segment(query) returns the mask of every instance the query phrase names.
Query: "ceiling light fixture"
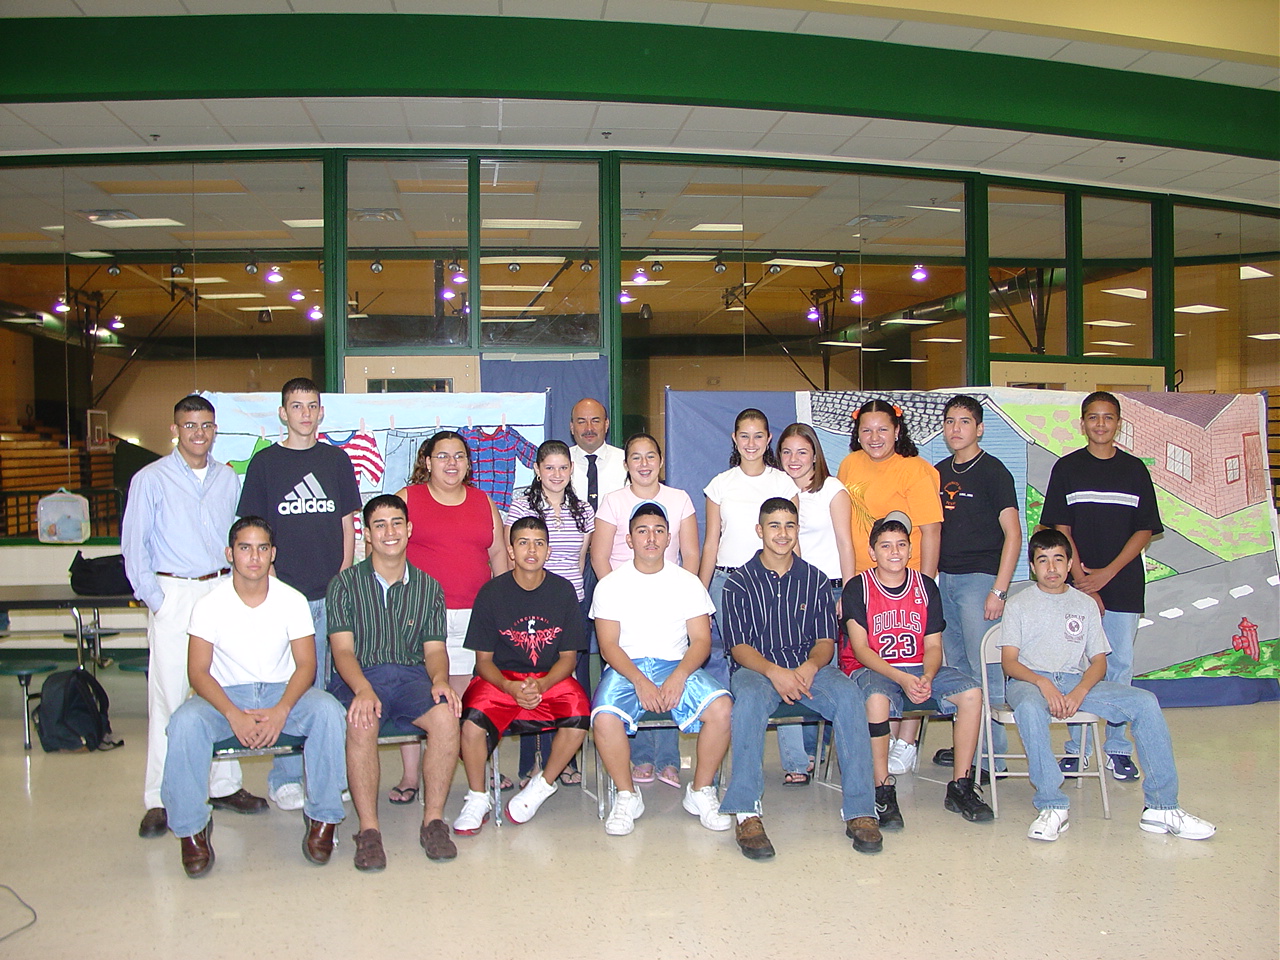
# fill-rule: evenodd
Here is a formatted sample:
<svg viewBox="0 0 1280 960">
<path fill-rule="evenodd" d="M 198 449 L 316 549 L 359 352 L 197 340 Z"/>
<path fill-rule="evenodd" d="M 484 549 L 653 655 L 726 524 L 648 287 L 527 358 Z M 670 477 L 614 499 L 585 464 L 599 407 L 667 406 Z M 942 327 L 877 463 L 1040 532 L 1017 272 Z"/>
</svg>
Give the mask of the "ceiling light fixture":
<svg viewBox="0 0 1280 960">
<path fill-rule="evenodd" d="M 458 273 L 462 271 L 462 269 L 456 258 L 446 265 L 446 269 L 451 273 Z"/>
<path fill-rule="evenodd" d="M 1206 304 L 1193 304 L 1174 308 L 1174 312 L 1194 314 L 1201 314 L 1221 312 L 1226 312 L 1227 308 L 1220 307 Z"/>
<path fill-rule="evenodd" d="M 650 268 L 651 272 L 656 273 L 661 273 L 665 269 L 664 264 L 660 261 L 653 261 Z"/>
<path fill-rule="evenodd" d="M 1148 299 L 1148 293 L 1145 289 L 1130 287 L 1123 287 L 1121 288 L 1104 289 L 1100 292 L 1108 294 L 1135 299 Z"/>
<path fill-rule="evenodd" d="M 833 274 L 838 277 L 843 276 L 845 272 L 845 268 L 843 264 L 837 262 L 833 267 Z"/>
<path fill-rule="evenodd" d="M 295 290 L 290 296 L 291 299 L 295 301 L 301 301 L 305 299 L 305 294 L 300 290 Z"/>
<path fill-rule="evenodd" d="M 507 268 L 509 272 L 514 273 L 520 272 L 521 268 L 521 264 L 513 261 L 507 264 Z"/>
<path fill-rule="evenodd" d="M 771 274 L 776 275 L 780 273 L 782 269 L 781 265 L 777 263 L 773 263 L 768 266 L 768 272 Z"/>
<path fill-rule="evenodd" d="M 1273 274 L 1262 269 L 1249 265 L 1242 265 L 1239 269 L 1239 278 L 1242 280 L 1272 277 Z"/>
<path fill-rule="evenodd" d="M 380 259 L 376 259 L 370 263 L 370 271 L 375 274 L 379 274 L 384 271 L 384 266 Z"/>
<path fill-rule="evenodd" d="M 1262 341 L 1273 341 L 1280 340 L 1280 333 L 1262 333 L 1260 334 L 1251 334 L 1246 336 L 1252 339 L 1256 339 Z M 1186 334 L 1175 334 L 1175 336 L 1183 336 Z"/>
<path fill-rule="evenodd" d="M 579 268 L 581 272 L 588 273 L 594 269 L 594 267 L 590 260 L 586 260 L 584 259 Z"/>
<path fill-rule="evenodd" d="M 271 312 L 269 308 L 263 308 L 258 310 L 257 317 L 257 321 L 261 324 L 268 324 L 272 322 Z"/>
<path fill-rule="evenodd" d="M 65 314 L 70 311 L 71 308 L 68 304 L 65 296 L 59 296 L 56 300 L 53 309 L 55 313 Z"/>
<path fill-rule="evenodd" d="M 267 273 L 264 278 L 268 283 L 279 283 L 283 281 L 284 277 L 278 266 L 273 265 Z"/>
<path fill-rule="evenodd" d="M 120 315 L 116 315 L 110 323 L 109 326 L 114 330 L 120 330 L 125 326 Z"/>
<path fill-rule="evenodd" d="M 714 272 L 718 274 L 722 274 L 726 272 L 727 266 L 719 256 L 718 256 L 713 267 Z"/>
<path fill-rule="evenodd" d="M 312 321 L 319 321 L 323 319 L 323 314 L 319 305 L 314 305 L 308 314 L 308 318 Z"/>
<path fill-rule="evenodd" d="M 635 284 L 647 284 L 649 279 L 642 266 L 637 266 L 630 281 Z"/>
<path fill-rule="evenodd" d="M 451 282 L 456 285 L 461 285 L 467 283 L 468 279 L 465 272 L 461 266 L 455 265 L 452 269 L 452 273 Z"/>
<path fill-rule="evenodd" d="M 251 275 L 257 274 L 259 269 L 257 262 L 251 259 L 245 266 L 245 272 Z"/>
<path fill-rule="evenodd" d="M 108 274 L 112 276 L 119 276 L 121 272 L 121 266 L 117 263 L 112 263 L 107 268 Z"/>
<path fill-rule="evenodd" d="M 864 292 L 860 289 L 855 289 L 850 297 L 850 301 L 856 304 L 860 304 L 864 302 L 865 298 Z"/>
<path fill-rule="evenodd" d="M 929 276 L 922 264 L 916 264 L 911 274 L 911 279 L 918 282 L 923 281 Z"/>
<path fill-rule="evenodd" d="M 455 299 L 457 295 L 454 290 L 446 287 L 439 293 L 442 300 L 450 300 Z"/>
<path fill-rule="evenodd" d="M 185 269 L 181 263 L 174 263 L 171 269 L 171 276 L 179 277 L 185 275 Z"/>
<path fill-rule="evenodd" d="M 818 322 L 821 318 L 821 314 L 817 305 L 811 305 L 806 314 L 806 319 L 812 322 Z"/>
<path fill-rule="evenodd" d="M 636 299 L 629 294 L 629 293 L 624 290 L 619 294 L 618 298 L 619 302 L 624 304 L 632 302 Z"/>
</svg>

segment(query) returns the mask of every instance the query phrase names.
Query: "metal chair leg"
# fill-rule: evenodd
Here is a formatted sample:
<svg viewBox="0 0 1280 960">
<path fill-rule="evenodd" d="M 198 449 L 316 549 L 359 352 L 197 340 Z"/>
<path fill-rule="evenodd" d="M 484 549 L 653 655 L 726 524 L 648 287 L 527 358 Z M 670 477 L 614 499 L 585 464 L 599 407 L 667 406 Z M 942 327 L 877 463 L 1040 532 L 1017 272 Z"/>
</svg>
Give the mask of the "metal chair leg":
<svg viewBox="0 0 1280 960">
<path fill-rule="evenodd" d="M 29 752 L 32 748 L 31 731 L 31 700 L 39 698 L 39 693 L 33 698 L 30 692 L 31 674 L 19 674 L 18 679 L 22 688 L 24 715 L 25 726 L 24 733 L 24 750 Z"/>
</svg>

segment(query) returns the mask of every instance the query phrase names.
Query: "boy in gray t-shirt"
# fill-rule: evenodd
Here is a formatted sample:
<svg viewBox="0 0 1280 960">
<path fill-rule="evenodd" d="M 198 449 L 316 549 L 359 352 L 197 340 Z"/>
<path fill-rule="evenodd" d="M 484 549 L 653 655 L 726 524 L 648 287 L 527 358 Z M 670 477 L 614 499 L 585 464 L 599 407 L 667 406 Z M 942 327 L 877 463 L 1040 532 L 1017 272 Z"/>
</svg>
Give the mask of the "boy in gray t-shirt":
<svg viewBox="0 0 1280 960">
<path fill-rule="evenodd" d="M 1070 540 L 1058 530 L 1044 529 L 1031 536 L 1028 552 L 1037 588 L 1023 590 L 1006 604 L 1000 642 L 1003 669 L 1009 679 L 1005 691 L 1028 756 L 1029 773 L 1035 792 L 1033 802 L 1039 814 L 1027 833 L 1030 839 L 1053 841 L 1069 827 L 1067 795 L 1060 789 L 1064 778 L 1050 740 L 1050 716 L 1061 721 L 1082 710 L 1117 723 L 1128 722 L 1147 777 L 1143 783 L 1145 806 L 1138 824 L 1142 830 L 1190 839 L 1208 839 L 1217 828 L 1178 807 L 1178 781 L 1169 733 L 1156 697 L 1147 690 L 1105 680 L 1109 647 L 1095 600 L 1066 584 L 1072 556 Z"/>
</svg>

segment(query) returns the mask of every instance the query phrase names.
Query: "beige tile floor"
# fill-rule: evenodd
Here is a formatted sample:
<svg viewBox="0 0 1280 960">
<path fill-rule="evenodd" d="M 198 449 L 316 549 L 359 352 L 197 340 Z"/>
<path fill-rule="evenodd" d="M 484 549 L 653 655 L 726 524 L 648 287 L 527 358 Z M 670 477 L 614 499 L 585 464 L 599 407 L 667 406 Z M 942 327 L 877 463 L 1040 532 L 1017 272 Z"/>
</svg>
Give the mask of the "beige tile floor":
<svg viewBox="0 0 1280 960">
<path fill-rule="evenodd" d="M 375 876 L 355 873 L 348 828 L 330 866 L 316 869 L 302 859 L 300 813 L 217 817 L 215 872 L 197 883 L 183 876 L 174 839 L 143 841 L 136 836 L 145 735 L 143 679 L 110 669 L 101 672 L 126 746 L 112 753 L 87 755 L 23 754 L 16 681 L 0 684 L 0 882 L 14 887 L 40 913 L 37 924 L 0 944 L 0 956 L 55 958 L 379 957 L 538 958 L 846 957 L 941 958 L 990 955 L 1035 958 L 1272 958 L 1277 956 L 1278 704 L 1167 711 L 1182 775 L 1182 804 L 1219 825 L 1217 837 L 1203 843 L 1140 832 L 1141 786 L 1112 782 L 1113 820 L 1104 822 L 1093 783 L 1074 796 L 1072 830 L 1053 845 L 1028 841 L 1024 834 L 1033 814 L 1025 781 L 1005 788 L 1000 821 L 971 825 L 942 809 L 942 770 L 923 762 L 920 778 L 903 777 L 898 791 L 908 827 L 873 858 L 856 854 L 842 835 L 838 793 L 819 787 L 784 789 L 771 744 L 765 820 L 779 853 L 772 862 L 752 863 L 739 856 L 730 834 L 711 834 L 680 808 L 677 791 L 659 783 L 644 789 L 648 810 L 630 838 L 606 838 L 592 802 L 577 789 L 562 789 L 528 826 L 493 828 L 461 843 L 453 864 L 428 863 L 415 842 L 419 808 L 382 807 L 390 866 Z M 23 923 L 27 915 L 0 889 L 0 935 Z M 246 764 L 246 786 L 264 791 L 266 762 Z M 398 775 L 398 757 L 384 751 L 384 791 Z M 946 726 L 936 726 L 927 752 L 949 741 Z M 458 775 L 449 810 L 456 816 L 463 785 Z M 514 750 L 506 749 L 503 766 L 514 773 Z"/>
</svg>

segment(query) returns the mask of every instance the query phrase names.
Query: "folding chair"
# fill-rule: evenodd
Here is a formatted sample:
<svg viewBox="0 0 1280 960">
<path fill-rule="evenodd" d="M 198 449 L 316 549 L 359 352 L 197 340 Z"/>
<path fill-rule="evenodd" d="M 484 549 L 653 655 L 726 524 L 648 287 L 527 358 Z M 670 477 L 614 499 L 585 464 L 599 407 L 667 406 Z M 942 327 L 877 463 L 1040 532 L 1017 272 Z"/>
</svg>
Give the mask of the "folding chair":
<svg viewBox="0 0 1280 960">
<path fill-rule="evenodd" d="M 996 624 L 987 631 L 982 642 L 982 658 L 984 667 L 981 671 L 984 706 L 984 722 L 979 732 L 979 752 L 986 757 L 987 767 L 991 772 L 990 792 L 993 814 L 999 815 L 998 780 L 1005 777 L 1029 778 L 1029 771 L 1002 771 L 997 777 L 995 760 L 1000 759 L 1026 760 L 1026 753 L 994 753 L 991 723 L 1017 724 L 1013 709 L 1006 702 L 992 703 L 986 664 L 1001 664 L 1001 650 L 996 645 L 1001 637 L 1001 624 Z M 1086 766 L 1085 738 L 1081 738 L 1077 759 L 1077 771 L 1065 773 L 1065 777 L 1077 779 L 1077 789 L 1082 788 L 1084 778 L 1096 778 L 1099 784 L 1105 819 L 1110 819 L 1105 767 L 1102 757 L 1099 725 L 1103 722 L 1102 718 L 1092 713 L 1080 711 L 1068 718 L 1060 719 L 1050 716 L 1050 724 L 1080 724 L 1092 726 L 1094 768 L 1091 773 Z M 1072 754 L 1059 754 L 1059 760 Z"/>
</svg>

